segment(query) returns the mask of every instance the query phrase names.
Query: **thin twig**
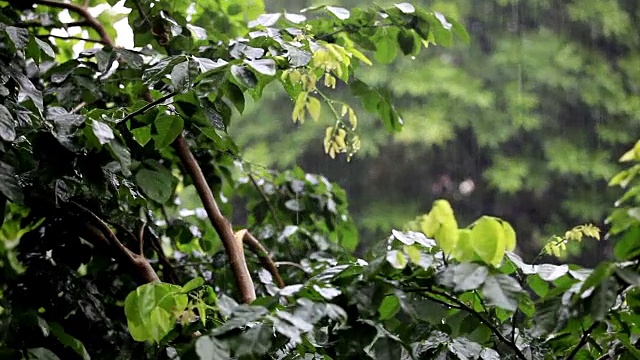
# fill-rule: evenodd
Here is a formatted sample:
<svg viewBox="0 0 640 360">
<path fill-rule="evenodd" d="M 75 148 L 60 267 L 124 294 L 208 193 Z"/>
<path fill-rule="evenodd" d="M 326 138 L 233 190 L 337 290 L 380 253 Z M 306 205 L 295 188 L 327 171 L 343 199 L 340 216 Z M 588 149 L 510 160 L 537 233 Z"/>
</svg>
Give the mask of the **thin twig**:
<svg viewBox="0 0 640 360">
<path fill-rule="evenodd" d="M 172 92 L 172 93 L 167 94 L 156 100 L 154 100 L 148 103 L 137 110 L 134 111 L 130 113 L 124 118 L 120 121 L 119 120 L 119 124 L 125 124 L 127 120 L 128 120 L 134 117 L 145 113 L 152 108 L 164 102 L 172 97 L 176 95 L 177 94 Z"/>
<path fill-rule="evenodd" d="M 479 313 L 470 307 L 460 300 L 450 295 L 440 291 L 429 288 L 419 288 L 417 289 L 409 289 L 413 292 L 417 292 L 420 291 L 424 293 L 429 292 L 435 295 L 441 296 L 452 302 L 461 308 L 461 309 L 475 317 L 487 326 L 498 338 L 502 342 L 511 348 L 519 359 L 526 360 L 526 358 L 516 344 L 505 337 L 492 323 Z"/>
<path fill-rule="evenodd" d="M 568 357 L 565 359 L 570 360 L 574 359 L 577 354 L 582 347 L 588 342 L 588 339 L 590 335 L 596 327 L 600 325 L 600 321 L 595 321 L 588 329 L 584 331 L 582 336 L 579 342 L 568 356 Z"/>
<path fill-rule="evenodd" d="M 100 42 L 106 45 L 113 46 L 114 44 L 112 40 L 108 34 L 104 26 L 94 17 L 89 13 L 88 9 L 76 4 L 70 3 L 66 3 L 54 0 L 34 0 L 33 2 L 34 4 L 57 8 L 66 9 L 79 15 L 84 18 L 90 27 L 97 31 L 100 36 L 101 40 Z"/>
<path fill-rule="evenodd" d="M 29 28 L 34 28 L 36 27 L 46 29 L 53 29 L 51 28 L 60 29 L 67 29 L 72 27 L 76 27 L 89 26 L 90 24 L 86 21 L 77 21 L 66 23 L 61 23 L 43 24 L 39 22 L 33 21 L 30 21 L 21 23 L 15 25 L 16 27 Z"/>
<path fill-rule="evenodd" d="M 279 229 L 282 228 L 281 224 L 277 215 L 277 212 L 275 208 L 269 199 L 266 194 L 257 182 L 254 177 L 253 174 L 249 173 L 248 172 L 248 176 L 250 180 L 254 186 L 259 192 L 266 203 L 274 219 L 274 221 Z"/>
<path fill-rule="evenodd" d="M 90 42 L 95 43 L 99 43 L 104 45 L 108 45 L 102 40 L 94 39 L 81 37 L 73 36 L 65 36 L 55 35 L 50 33 L 48 34 L 40 34 L 35 36 L 38 38 L 46 38 L 51 37 L 66 40 L 73 40 Z"/>
<path fill-rule="evenodd" d="M 264 268 L 269 271 L 274 279 L 279 288 L 284 288 L 285 286 L 284 282 L 274 262 L 270 256 L 268 252 L 260 242 L 248 231 L 248 230 L 244 229 L 236 232 L 236 237 L 241 237 L 244 244 L 246 244 L 259 259 Z"/>
<path fill-rule="evenodd" d="M 301 265 L 297 263 L 289 261 L 278 261 L 274 263 L 277 267 L 284 266 L 290 266 L 295 267 L 306 273 L 305 268 Z"/>
<path fill-rule="evenodd" d="M 76 113 L 86 106 L 88 104 L 84 101 L 83 101 L 75 107 L 68 113 L 73 114 L 75 114 Z"/>
<path fill-rule="evenodd" d="M 139 230 L 139 234 L 138 238 L 139 244 L 139 254 L 142 256 L 144 256 L 144 236 L 147 224 L 145 223 L 147 222 L 143 222 Z"/>
</svg>

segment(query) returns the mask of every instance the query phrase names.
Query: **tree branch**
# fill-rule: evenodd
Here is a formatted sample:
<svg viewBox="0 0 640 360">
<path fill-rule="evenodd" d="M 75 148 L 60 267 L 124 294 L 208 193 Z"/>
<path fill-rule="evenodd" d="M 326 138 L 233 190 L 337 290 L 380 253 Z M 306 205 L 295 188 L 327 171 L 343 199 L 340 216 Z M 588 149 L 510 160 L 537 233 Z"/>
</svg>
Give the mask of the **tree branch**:
<svg viewBox="0 0 640 360">
<path fill-rule="evenodd" d="M 600 323 L 599 321 L 595 321 L 588 329 L 584 331 L 579 343 L 578 343 L 572 351 L 567 357 L 568 358 L 565 359 L 570 360 L 574 359 L 579 351 L 588 341 L 588 339 L 590 335 Z"/>
<path fill-rule="evenodd" d="M 218 207 L 212 192 L 206 181 L 205 177 L 190 149 L 182 133 L 176 139 L 172 145 L 177 153 L 182 163 L 192 180 L 212 224 L 221 239 L 227 255 L 243 302 L 248 303 L 252 302 L 256 297 L 253 281 L 250 276 L 247 266 L 242 245 L 242 239 L 236 239 L 229 222 L 222 214 Z"/>
<path fill-rule="evenodd" d="M 271 274 L 279 288 L 284 288 L 285 286 L 284 282 L 274 262 L 267 251 L 257 238 L 254 237 L 246 228 L 235 233 L 236 238 L 241 238 L 244 244 L 246 244 L 259 259 L 263 267 Z"/>
<path fill-rule="evenodd" d="M 106 45 L 111 46 L 115 46 L 112 40 L 108 34 L 104 26 L 94 17 L 89 13 L 88 9 L 82 6 L 71 3 L 65 3 L 60 1 L 52 0 L 34 0 L 33 3 L 37 5 L 41 5 L 56 8 L 66 9 L 79 15 L 84 18 L 88 26 L 92 27 L 100 36 L 101 40 L 100 42 Z"/>
<path fill-rule="evenodd" d="M 90 42 L 103 44 L 104 45 L 108 45 L 102 40 L 94 39 L 81 37 L 73 36 L 65 36 L 55 35 L 50 33 L 48 34 L 40 34 L 35 36 L 38 38 L 46 38 L 51 37 L 66 40 L 74 40 Z"/>
<path fill-rule="evenodd" d="M 85 230 L 95 238 L 99 239 L 102 243 L 110 248 L 113 252 L 115 256 L 135 270 L 136 274 L 143 283 L 159 282 L 160 280 L 155 271 L 145 257 L 134 253 L 121 243 L 108 225 L 103 220 L 90 210 L 77 203 L 73 202 L 71 203 L 84 216 L 89 220 L 85 225 Z"/>
<path fill-rule="evenodd" d="M 17 24 L 14 26 L 25 28 L 34 28 L 53 29 L 51 28 L 60 29 L 67 29 L 73 27 L 91 26 L 87 21 L 77 21 L 66 23 L 61 23 L 43 24 L 39 22 L 33 21 L 29 21 L 22 23 Z"/>
<path fill-rule="evenodd" d="M 431 289 L 427 288 L 421 288 L 420 291 L 429 292 L 435 295 L 441 296 L 452 302 L 460 308 L 471 315 L 475 317 L 487 326 L 498 338 L 502 342 L 512 349 L 515 353 L 518 358 L 522 360 L 526 360 L 526 358 L 516 344 L 505 337 L 492 323 L 479 313 L 458 299 L 446 293 Z"/>
<path fill-rule="evenodd" d="M 167 94 L 156 100 L 153 100 L 149 95 L 148 99 L 145 95 L 145 100 L 149 101 L 149 103 L 134 111 L 126 116 L 122 120 L 117 123 L 120 124 L 124 124 L 128 120 L 134 117 L 145 113 L 152 108 L 164 102 L 172 97 L 176 95 L 176 93 L 171 93 Z M 151 101 L 148 100 L 151 99 Z"/>
</svg>

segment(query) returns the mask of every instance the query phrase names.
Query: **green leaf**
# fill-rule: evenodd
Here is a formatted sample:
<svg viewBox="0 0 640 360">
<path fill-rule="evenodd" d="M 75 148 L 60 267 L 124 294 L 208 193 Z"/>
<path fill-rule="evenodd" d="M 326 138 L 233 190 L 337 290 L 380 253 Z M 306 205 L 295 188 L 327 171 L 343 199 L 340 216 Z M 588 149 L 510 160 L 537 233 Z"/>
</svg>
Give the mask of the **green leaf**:
<svg viewBox="0 0 640 360">
<path fill-rule="evenodd" d="M 386 259 L 394 268 L 399 269 L 403 269 L 407 266 L 408 261 L 406 257 L 402 252 L 396 250 L 392 250 L 387 252 Z"/>
<path fill-rule="evenodd" d="M 49 323 L 49 327 L 53 335 L 64 345 L 70 348 L 80 356 L 84 360 L 90 360 L 91 358 L 86 349 L 84 345 L 81 341 L 65 332 L 63 328 L 60 324 L 56 323 Z"/>
<path fill-rule="evenodd" d="M 45 54 L 49 57 L 53 59 L 56 55 L 50 44 L 41 40 L 36 37 L 34 39 L 36 43 Z"/>
<path fill-rule="evenodd" d="M 485 298 L 487 305 L 497 306 L 498 307 L 510 311 L 516 311 L 518 304 L 518 297 L 522 291 L 521 287 L 515 279 L 506 275 L 497 275 L 495 276 L 491 276 L 487 278 L 483 287 L 482 292 Z"/>
<path fill-rule="evenodd" d="M 95 136 L 100 144 L 101 145 L 108 143 L 115 138 L 113 131 L 110 126 L 100 121 L 94 119 L 91 122 L 92 131 Z"/>
<path fill-rule="evenodd" d="M 475 222 L 471 230 L 470 237 L 471 244 L 475 252 L 485 264 L 490 264 L 496 266 L 500 264 L 504 256 L 506 248 L 506 243 L 504 237 L 505 231 L 501 223 L 493 217 L 484 216 Z"/>
<path fill-rule="evenodd" d="M 412 245 L 416 243 L 421 245 L 424 249 L 430 249 L 437 244 L 433 239 L 427 238 L 424 234 L 417 232 L 410 231 L 408 232 L 401 232 L 394 229 L 392 233 L 395 239 L 406 245 Z"/>
<path fill-rule="evenodd" d="M 153 200 L 161 204 L 167 202 L 170 198 L 174 190 L 173 177 L 169 170 L 158 164 L 154 169 L 141 168 L 135 175 L 136 183 L 144 194 Z"/>
<path fill-rule="evenodd" d="M 215 338 L 206 336 L 200 336 L 196 341 L 194 346 L 197 356 L 202 360 L 216 360 L 218 359 L 223 360 L 232 359 L 230 352 L 226 343 L 222 342 Z"/>
<path fill-rule="evenodd" d="M 457 292 L 464 292 L 479 289 L 485 282 L 489 274 L 489 270 L 487 267 L 474 263 L 462 263 L 447 267 L 438 278 L 439 283 L 452 288 Z"/>
<path fill-rule="evenodd" d="M 257 84 L 258 81 L 255 75 L 250 70 L 243 66 L 232 65 L 230 69 L 231 73 L 233 77 L 238 83 L 238 84 L 243 86 L 247 88 L 254 88 Z"/>
<path fill-rule="evenodd" d="M 565 275 L 569 272 L 569 266 L 565 265 L 542 264 L 535 267 L 537 273 L 542 280 L 550 282 L 558 279 Z"/>
<path fill-rule="evenodd" d="M 163 283 L 151 283 L 140 286 L 126 297 L 124 306 L 130 334 L 137 341 L 149 341 L 153 340 L 157 343 L 168 334 L 175 325 L 177 318 L 185 310 L 188 303 L 188 299 L 187 295 L 181 293 L 181 287 L 175 285 Z"/>
<path fill-rule="evenodd" d="M 173 68 L 171 72 L 171 80 L 176 92 L 180 92 L 181 93 L 187 91 L 191 85 L 189 67 L 189 60 L 176 64 Z"/>
<path fill-rule="evenodd" d="M 421 41 L 419 37 L 414 30 L 402 29 L 398 32 L 397 41 L 400 48 L 404 55 L 417 55 L 421 48 Z"/>
<path fill-rule="evenodd" d="M 415 8 L 412 4 L 405 2 L 401 3 L 398 3 L 394 4 L 394 6 L 404 13 L 407 14 L 414 13 L 416 9 Z"/>
<path fill-rule="evenodd" d="M 390 34 L 386 31 L 381 31 L 382 35 L 378 37 L 375 41 L 376 47 L 376 51 L 374 55 L 375 59 L 379 62 L 383 64 L 388 64 L 392 62 L 397 56 L 398 44 L 394 35 Z"/>
<path fill-rule="evenodd" d="M 22 203 L 23 199 L 23 193 L 22 189 L 14 172 L 14 168 L 0 160 L 0 192 L 10 200 L 17 203 Z"/>
<path fill-rule="evenodd" d="M 151 139 L 151 134 L 152 128 L 151 124 L 146 126 L 130 130 L 134 138 L 140 145 L 144 147 Z"/>
<path fill-rule="evenodd" d="M 590 298 L 591 302 L 590 312 L 594 321 L 602 321 L 606 318 L 607 314 L 616 302 L 618 289 L 618 284 L 615 278 L 609 277 L 599 284 L 595 289 Z"/>
<path fill-rule="evenodd" d="M 452 340 L 448 347 L 450 352 L 458 357 L 458 359 L 477 359 L 480 354 L 482 350 L 482 346 L 463 337 L 459 337 Z"/>
<path fill-rule="evenodd" d="M 225 95 L 233 104 L 240 114 L 244 113 L 245 105 L 245 99 L 244 94 L 240 88 L 236 85 L 228 81 L 223 89 Z"/>
<path fill-rule="evenodd" d="M 14 141 L 16 134 L 15 129 L 15 125 L 13 117 L 9 111 L 4 105 L 0 104 L 0 139 L 5 141 L 10 142 Z"/>
<path fill-rule="evenodd" d="M 330 6 L 326 6 L 326 9 L 338 18 L 338 19 L 343 20 L 349 19 L 350 15 L 350 11 L 346 8 Z"/>
<path fill-rule="evenodd" d="M 445 254 L 452 254 L 456 248 L 458 242 L 459 234 L 457 222 L 454 216 L 453 210 L 449 202 L 445 200 L 436 200 L 429 214 L 422 218 L 420 225 L 422 230 L 426 236 L 434 238 L 436 242 L 442 249 Z"/>
<path fill-rule="evenodd" d="M 400 309 L 400 302 L 397 296 L 393 295 L 390 295 L 385 297 L 378 308 L 379 318 L 380 321 L 385 321 L 395 316 Z"/>
<path fill-rule="evenodd" d="M 612 276 L 617 269 L 616 263 L 608 262 L 604 262 L 599 264 L 583 283 L 579 293 L 583 293 L 589 289 L 601 285 L 605 281 Z"/>
<path fill-rule="evenodd" d="M 60 360 L 60 358 L 54 353 L 50 350 L 45 348 L 40 347 L 38 348 L 34 348 L 28 349 L 29 356 L 28 359 L 39 360 Z"/>
<path fill-rule="evenodd" d="M 306 108 L 309 113 L 311 117 L 314 121 L 318 121 L 320 117 L 321 111 L 321 105 L 320 101 L 316 98 L 309 96 L 307 99 Z"/>
<path fill-rule="evenodd" d="M 640 241 L 637 239 L 640 238 L 640 224 L 634 224 L 628 229 L 616 243 L 614 249 L 614 254 L 616 258 L 621 261 L 631 260 L 636 258 L 640 256 Z"/>
<path fill-rule="evenodd" d="M 204 285 L 204 279 L 201 277 L 196 277 L 185 284 L 182 289 L 183 292 L 186 293 L 198 288 Z"/>
<path fill-rule="evenodd" d="M 271 348 L 272 343 L 275 338 L 272 327 L 266 325 L 260 324 L 252 327 L 240 335 L 238 339 L 238 345 L 235 355 L 239 357 L 251 355 L 255 357 L 261 357 L 266 354 Z"/>
<path fill-rule="evenodd" d="M 117 141 L 110 141 L 106 146 L 109 151 L 112 155 L 121 165 L 122 171 L 125 176 L 129 176 L 130 174 L 131 159 L 131 155 L 128 149 L 123 146 Z"/>
<path fill-rule="evenodd" d="M 260 59 L 256 60 L 245 60 L 245 63 L 259 73 L 268 76 L 274 76 L 276 73 L 276 65 L 275 60 L 271 59 Z"/>
<path fill-rule="evenodd" d="M 181 133 L 184 127 L 184 123 L 181 117 L 173 115 L 161 115 L 154 121 L 154 125 L 157 132 L 157 134 L 152 136 L 154 140 L 156 149 L 162 149 L 169 146 Z"/>
<path fill-rule="evenodd" d="M 5 31 L 17 50 L 24 50 L 29 38 L 29 33 L 27 29 L 23 28 L 16 27 L 10 26 L 5 26 Z"/>
</svg>

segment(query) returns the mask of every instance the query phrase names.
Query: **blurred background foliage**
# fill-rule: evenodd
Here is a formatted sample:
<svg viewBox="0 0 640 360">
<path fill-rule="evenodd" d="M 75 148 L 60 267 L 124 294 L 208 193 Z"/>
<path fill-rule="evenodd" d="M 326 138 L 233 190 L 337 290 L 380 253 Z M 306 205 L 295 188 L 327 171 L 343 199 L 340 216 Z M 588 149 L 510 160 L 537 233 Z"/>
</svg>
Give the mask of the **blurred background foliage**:
<svg viewBox="0 0 640 360">
<path fill-rule="evenodd" d="M 346 158 L 332 160 L 324 152 L 321 139 L 324 129 L 332 120 L 308 121 L 302 126 L 291 121 L 292 103 L 277 85 L 267 89 L 265 98 L 233 123 L 230 132 L 242 147 L 246 161 L 281 170 L 296 163 L 306 171 L 322 173 L 345 188 L 349 196 L 351 213 L 357 221 L 361 236 L 360 250 L 366 251 L 372 241 L 383 236 L 389 228 L 403 223 L 428 210 L 435 199 L 444 198 L 451 202 L 463 224 L 483 214 L 499 216 L 512 223 L 518 234 L 520 251 L 527 258 L 533 257 L 550 234 L 559 233 L 578 224 L 590 221 L 601 226 L 618 193 L 615 189 L 605 190 L 607 180 L 618 171 L 617 158 L 635 139 L 640 129 L 640 34 L 635 26 L 640 20 L 640 3 L 634 0 L 566 1 L 548 0 L 448 0 L 444 1 L 423 1 L 423 5 L 456 18 L 467 27 L 471 36 L 470 44 L 459 43 L 450 48 L 435 47 L 414 57 L 398 56 L 389 67 L 360 68 L 360 76 L 368 83 L 389 90 L 405 122 L 404 130 L 390 137 L 381 122 L 362 111 L 359 120 L 362 143 L 360 152 L 345 166 Z M 573 250 L 576 261 L 588 265 L 610 254 L 610 245 L 605 242 Z M 327 2 L 290 0 L 286 1 L 267 1 L 267 11 L 276 12 L 286 8 L 290 12 Z M 330 3 L 347 7 L 369 5 L 366 1 L 335 0 Z M 345 98 L 349 93 L 338 88 Z M 380 6 L 393 2 L 379 1 Z"/>
</svg>

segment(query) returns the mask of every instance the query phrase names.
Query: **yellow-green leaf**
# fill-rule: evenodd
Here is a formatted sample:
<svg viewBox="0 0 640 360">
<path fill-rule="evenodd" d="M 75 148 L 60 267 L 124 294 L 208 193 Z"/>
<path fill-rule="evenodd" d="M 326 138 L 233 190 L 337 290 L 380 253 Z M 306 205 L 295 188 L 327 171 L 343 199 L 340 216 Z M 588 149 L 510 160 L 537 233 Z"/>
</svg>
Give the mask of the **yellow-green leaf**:
<svg viewBox="0 0 640 360">
<path fill-rule="evenodd" d="M 313 120 L 316 121 L 319 119 L 321 112 L 321 104 L 319 100 L 317 98 L 313 97 L 308 97 L 307 100 L 306 108 L 310 115 Z"/>
<path fill-rule="evenodd" d="M 505 231 L 501 224 L 496 218 L 485 216 L 483 216 L 475 222 L 471 231 L 470 236 L 471 244 L 475 252 L 483 262 L 496 266 L 501 262 L 504 256 L 506 248 L 505 237 Z"/>
</svg>

